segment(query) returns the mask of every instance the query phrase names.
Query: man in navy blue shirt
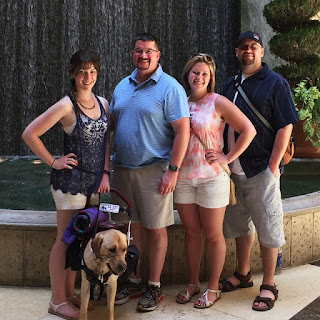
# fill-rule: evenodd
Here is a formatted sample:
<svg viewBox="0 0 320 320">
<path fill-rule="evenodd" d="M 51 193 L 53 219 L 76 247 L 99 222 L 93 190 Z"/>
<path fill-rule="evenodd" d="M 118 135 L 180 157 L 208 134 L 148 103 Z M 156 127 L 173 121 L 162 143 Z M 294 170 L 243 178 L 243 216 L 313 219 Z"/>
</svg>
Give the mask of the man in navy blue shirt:
<svg viewBox="0 0 320 320">
<path fill-rule="evenodd" d="M 280 75 L 271 70 L 262 60 L 264 52 L 260 35 L 252 31 L 246 31 L 239 36 L 235 53 L 239 61 L 241 72 L 227 81 L 224 88 L 224 95 L 236 104 L 239 108 L 252 122 L 257 130 L 257 134 L 248 148 L 230 166 L 232 177 L 236 185 L 237 194 L 239 205 L 227 208 L 224 224 L 225 238 L 235 238 L 237 250 L 237 267 L 235 273 L 227 279 L 223 279 L 220 283 L 220 289 L 225 292 L 253 286 L 250 269 L 250 253 L 254 241 L 256 228 L 260 246 L 263 268 L 263 278 L 260 293 L 255 299 L 252 308 L 258 311 L 265 311 L 271 309 L 278 296 L 278 291 L 274 283 L 274 272 L 277 258 L 278 250 L 285 242 L 283 227 L 283 214 L 280 187 L 280 164 L 289 141 L 294 123 L 299 120 L 292 101 L 290 89 L 286 80 Z M 254 106 L 271 125 L 275 132 L 274 134 L 268 129 L 251 109 L 236 87 L 236 82 L 240 83 L 243 90 Z M 226 148 L 231 148 L 239 135 L 229 127 L 225 133 Z"/>
</svg>

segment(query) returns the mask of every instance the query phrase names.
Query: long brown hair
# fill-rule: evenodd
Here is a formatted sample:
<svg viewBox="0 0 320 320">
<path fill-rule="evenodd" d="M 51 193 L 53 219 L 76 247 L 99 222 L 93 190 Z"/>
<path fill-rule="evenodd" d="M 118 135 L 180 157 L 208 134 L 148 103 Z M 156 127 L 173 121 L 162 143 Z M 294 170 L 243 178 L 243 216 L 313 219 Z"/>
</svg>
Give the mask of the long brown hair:
<svg viewBox="0 0 320 320">
<path fill-rule="evenodd" d="M 98 57 L 97 57 L 96 53 L 90 51 L 84 50 L 80 50 L 73 54 L 73 55 L 70 60 L 69 67 L 70 85 L 70 93 L 73 99 L 76 100 L 76 94 L 75 79 L 71 76 L 75 76 L 78 73 L 80 69 L 86 68 L 92 64 L 97 71 L 98 74 L 100 68 L 99 63 Z"/>
</svg>

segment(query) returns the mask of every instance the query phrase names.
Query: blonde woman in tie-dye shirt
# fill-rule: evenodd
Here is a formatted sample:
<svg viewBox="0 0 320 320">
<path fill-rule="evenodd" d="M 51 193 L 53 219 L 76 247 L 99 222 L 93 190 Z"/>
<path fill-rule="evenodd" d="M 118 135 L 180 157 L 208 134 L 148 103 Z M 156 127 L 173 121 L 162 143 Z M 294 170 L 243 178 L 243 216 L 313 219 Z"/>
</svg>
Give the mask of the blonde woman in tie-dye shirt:
<svg viewBox="0 0 320 320">
<path fill-rule="evenodd" d="M 185 67 L 182 76 L 183 84 L 189 96 L 189 101 L 191 128 L 189 144 L 184 160 L 179 171 L 178 179 L 174 195 L 175 204 L 185 229 L 185 244 L 189 276 L 189 285 L 177 295 L 176 301 L 183 304 L 189 302 L 194 294 L 199 293 L 200 289 L 198 277 L 203 248 L 202 233 L 205 235 L 208 261 L 210 270 L 207 289 L 201 297 L 195 301 L 194 308 L 207 308 L 212 306 L 214 302 L 220 298 L 220 292 L 218 288 L 218 282 L 224 264 L 226 247 L 223 232 L 223 220 L 226 207 L 229 202 L 229 187 L 228 164 L 237 158 L 248 146 L 256 134 L 254 127 L 244 114 L 231 102 L 221 95 L 214 93 L 215 79 L 215 64 L 213 58 L 206 54 L 196 54 L 190 58 Z M 223 133 L 226 122 L 239 134 L 239 138 L 228 154 L 223 154 Z"/>
</svg>

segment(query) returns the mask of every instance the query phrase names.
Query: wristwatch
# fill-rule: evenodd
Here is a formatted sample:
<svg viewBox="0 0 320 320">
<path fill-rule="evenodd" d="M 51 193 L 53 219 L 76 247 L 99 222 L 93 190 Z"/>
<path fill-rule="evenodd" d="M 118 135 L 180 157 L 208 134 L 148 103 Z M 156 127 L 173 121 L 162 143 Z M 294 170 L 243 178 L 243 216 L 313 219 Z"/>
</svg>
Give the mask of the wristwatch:
<svg viewBox="0 0 320 320">
<path fill-rule="evenodd" d="M 169 170 L 176 172 L 180 170 L 179 169 L 176 165 L 169 165 Z"/>
</svg>

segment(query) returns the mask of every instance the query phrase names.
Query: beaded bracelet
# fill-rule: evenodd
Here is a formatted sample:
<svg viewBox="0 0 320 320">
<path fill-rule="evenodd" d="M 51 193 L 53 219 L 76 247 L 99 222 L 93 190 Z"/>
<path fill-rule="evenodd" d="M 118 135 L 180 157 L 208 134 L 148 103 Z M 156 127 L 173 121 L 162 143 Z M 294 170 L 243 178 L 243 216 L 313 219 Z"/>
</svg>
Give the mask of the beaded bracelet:
<svg viewBox="0 0 320 320">
<path fill-rule="evenodd" d="M 104 173 L 108 175 L 109 177 L 110 175 L 110 171 L 104 169 L 103 172 Z"/>
</svg>

